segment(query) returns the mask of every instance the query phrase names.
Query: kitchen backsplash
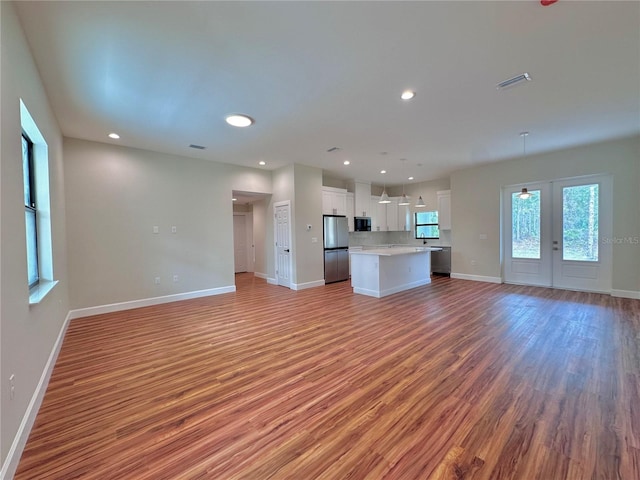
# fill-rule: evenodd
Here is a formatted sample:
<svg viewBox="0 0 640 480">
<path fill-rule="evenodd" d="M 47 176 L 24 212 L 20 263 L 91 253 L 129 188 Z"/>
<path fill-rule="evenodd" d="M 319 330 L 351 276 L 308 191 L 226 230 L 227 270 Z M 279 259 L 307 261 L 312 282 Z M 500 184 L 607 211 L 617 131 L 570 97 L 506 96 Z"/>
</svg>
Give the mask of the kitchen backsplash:
<svg viewBox="0 0 640 480">
<path fill-rule="evenodd" d="M 358 246 L 363 245 L 367 246 L 372 245 L 402 244 L 419 245 L 423 244 L 422 240 L 413 238 L 413 232 L 392 232 L 353 232 L 349 233 L 349 246 Z M 436 246 L 451 246 L 451 231 L 440 231 L 440 239 L 428 239 L 426 244 Z"/>
</svg>

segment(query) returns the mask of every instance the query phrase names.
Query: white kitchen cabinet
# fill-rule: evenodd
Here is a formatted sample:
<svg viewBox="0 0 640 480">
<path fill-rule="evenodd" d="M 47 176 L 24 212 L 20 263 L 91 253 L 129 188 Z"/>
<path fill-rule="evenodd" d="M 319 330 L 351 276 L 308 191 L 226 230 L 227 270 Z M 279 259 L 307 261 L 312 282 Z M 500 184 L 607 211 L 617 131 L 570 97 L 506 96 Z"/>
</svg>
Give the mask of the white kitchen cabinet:
<svg viewBox="0 0 640 480">
<path fill-rule="evenodd" d="M 372 231 L 387 231 L 387 215 L 386 204 L 380 204 L 379 202 L 380 196 L 370 196 L 371 208 L 372 213 L 371 218 Z"/>
<path fill-rule="evenodd" d="M 398 206 L 401 197 L 390 197 L 390 203 L 386 204 L 380 204 L 378 196 L 370 196 L 371 205 L 375 204 L 375 214 L 371 216 L 372 220 L 372 231 L 409 231 L 411 223 L 410 220 L 410 211 L 409 206 Z"/>
<path fill-rule="evenodd" d="M 451 230 L 451 190 L 446 190 L 444 191 L 437 191 L 437 204 L 438 212 L 439 230 Z"/>
<path fill-rule="evenodd" d="M 370 183 L 359 182 L 355 181 L 355 193 L 354 197 L 355 207 L 355 216 L 372 217 L 374 213 L 375 207 L 371 202 L 371 187 Z"/>
<path fill-rule="evenodd" d="M 398 200 L 395 196 L 390 198 L 390 203 L 386 204 L 386 231 L 397 231 L 402 229 L 398 225 L 398 217 L 399 219 L 398 210 Z"/>
<path fill-rule="evenodd" d="M 322 187 L 322 210 L 324 215 L 347 215 L 347 192 L 345 189 L 341 189 L 329 187 Z"/>
<path fill-rule="evenodd" d="M 398 205 L 398 222 L 397 220 L 398 231 L 411 231 L 411 214 L 409 205 L 404 205 L 402 206 Z M 398 202 L 400 201 L 401 197 L 398 197 Z"/>
<path fill-rule="evenodd" d="M 348 223 L 349 232 L 354 232 L 354 220 L 355 212 L 354 193 L 348 192 L 346 195 L 346 212 Z"/>
</svg>

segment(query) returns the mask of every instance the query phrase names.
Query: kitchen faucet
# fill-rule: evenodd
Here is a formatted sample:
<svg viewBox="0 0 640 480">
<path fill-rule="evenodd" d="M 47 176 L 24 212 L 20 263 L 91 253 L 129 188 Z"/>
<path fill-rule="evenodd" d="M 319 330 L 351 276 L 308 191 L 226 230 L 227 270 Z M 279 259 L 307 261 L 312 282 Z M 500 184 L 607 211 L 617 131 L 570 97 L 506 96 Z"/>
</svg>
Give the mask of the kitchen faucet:
<svg viewBox="0 0 640 480">
<path fill-rule="evenodd" d="M 426 245 L 427 243 L 427 239 L 426 241 L 425 235 L 426 234 L 422 233 L 421 232 L 420 237 L 423 241 L 423 245 Z"/>
</svg>

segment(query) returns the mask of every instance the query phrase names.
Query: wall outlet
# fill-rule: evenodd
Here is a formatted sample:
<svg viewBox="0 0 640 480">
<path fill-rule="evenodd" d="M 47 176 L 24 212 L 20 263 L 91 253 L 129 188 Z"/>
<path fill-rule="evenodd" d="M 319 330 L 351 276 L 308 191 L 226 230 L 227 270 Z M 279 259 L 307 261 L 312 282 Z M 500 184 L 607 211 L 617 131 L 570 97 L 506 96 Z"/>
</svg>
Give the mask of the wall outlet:
<svg viewBox="0 0 640 480">
<path fill-rule="evenodd" d="M 312 243 L 316 243 L 318 242 L 318 238 L 316 237 L 312 237 L 311 240 Z"/>
<path fill-rule="evenodd" d="M 153 234 L 158 234 L 159 232 L 159 227 L 157 226 L 153 226 L 153 230 L 152 228 Z"/>
<path fill-rule="evenodd" d="M 15 374 L 11 374 L 9 378 L 10 386 L 10 398 L 12 401 L 15 397 Z"/>
<path fill-rule="evenodd" d="M 471 260 L 471 264 L 472 266 L 476 266 L 477 265 L 477 261 L 475 260 Z"/>
<path fill-rule="evenodd" d="M 161 284 L 160 283 L 160 279 L 161 281 L 160 277 L 155 277 L 154 282 L 157 285 Z"/>
<path fill-rule="evenodd" d="M 482 240 L 486 240 L 487 238 L 487 234 L 479 234 L 479 239 Z"/>
<path fill-rule="evenodd" d="M 175 226 L 171 226 L 171 231 L 173 234 L 177 233 L 177 227 Z"/>
<path fill-rule="evenodd" d="M 173 275 L 173 282 L 178 282 L 179 280 L 179 276 L 177 275 Z"/>
</svg>

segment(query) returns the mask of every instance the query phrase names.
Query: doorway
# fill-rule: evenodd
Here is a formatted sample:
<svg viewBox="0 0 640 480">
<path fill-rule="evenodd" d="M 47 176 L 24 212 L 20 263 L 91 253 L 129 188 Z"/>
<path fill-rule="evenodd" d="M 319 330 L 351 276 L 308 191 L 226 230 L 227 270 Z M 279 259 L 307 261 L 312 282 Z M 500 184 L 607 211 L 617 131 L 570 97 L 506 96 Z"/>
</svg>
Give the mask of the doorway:
<svg viewBox="0 0 640 480">
<path fill-rule="evenodd" d="M 291 242 L 290 217 L 290 201 L 278 202 L 274 204 L 275 222 L 274 228 L 275 236 L 275 272 L 277 285 L 285 286 L 291 288 L 291 254 L 290 250 Z"/>
<path fill-rule="evenodd" d="M 240 273 L 254 270 L 250 266 L 250 256 L 252 248 L 249 245 L 249 238 L 248 231 L 250 226 L 247 225 L 247 215 L 234 213 L 233 218 L 234 246 L 234 259 L 235 273 Z"/>
<path fill-rule="evenodd" d="M 506 187 L 503 192 L 503 237 L 504 279 L 506 283 L 512 283 L 608 293 L 611 289 L 611 244 L 602 240 L 611 237 L 612 226 L 611 217 L 612 212 L 611 205 L 612 192 L 610 175 L 594 176 L 528 184 L 527 189 L 531 196 L 525 199 L 520 197 L 521 186 Z"/>
</svg>

